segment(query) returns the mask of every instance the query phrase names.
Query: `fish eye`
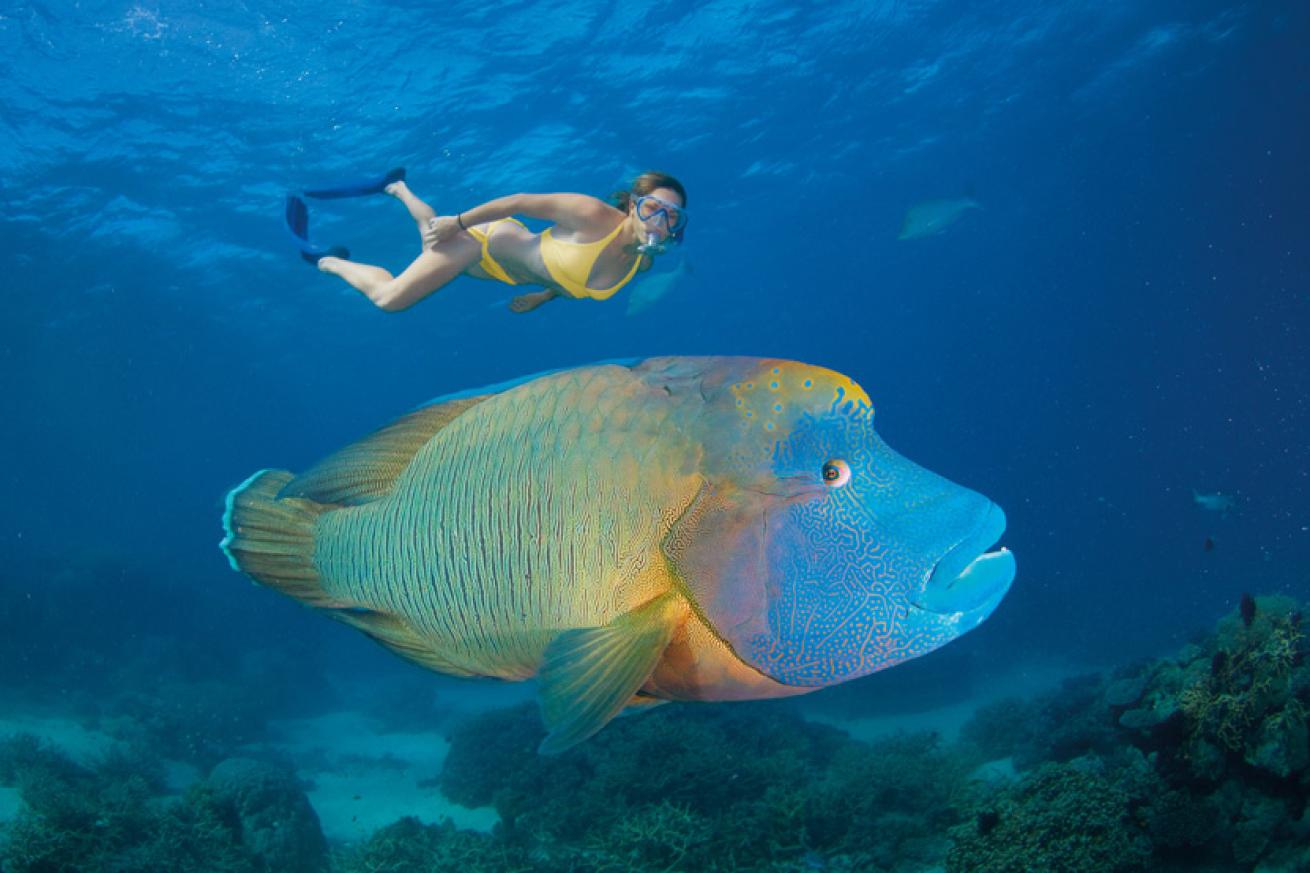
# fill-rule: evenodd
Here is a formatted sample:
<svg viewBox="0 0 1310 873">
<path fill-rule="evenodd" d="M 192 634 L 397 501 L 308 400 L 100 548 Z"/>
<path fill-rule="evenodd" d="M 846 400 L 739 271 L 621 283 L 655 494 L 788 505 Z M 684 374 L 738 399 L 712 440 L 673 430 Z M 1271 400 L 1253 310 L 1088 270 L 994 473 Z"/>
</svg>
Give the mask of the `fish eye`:
<svg viewBox="0 0 1310 873">
<path fill-rule="evenodd" d="M 851 477 L 851 471 L 849 466 L 844 460 L 834 459 L 824 463 L 821 474 L 824 483 L 830 487 L 840 487 L 845 485 Z"/>
</svg>

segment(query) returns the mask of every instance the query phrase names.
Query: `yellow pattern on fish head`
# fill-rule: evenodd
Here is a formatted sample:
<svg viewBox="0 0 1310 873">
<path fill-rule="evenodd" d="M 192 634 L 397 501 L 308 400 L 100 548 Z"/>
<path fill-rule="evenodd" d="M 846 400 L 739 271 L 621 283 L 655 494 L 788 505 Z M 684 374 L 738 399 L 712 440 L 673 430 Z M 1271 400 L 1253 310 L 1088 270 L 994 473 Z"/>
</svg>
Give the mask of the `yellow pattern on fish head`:
<svg viewBox="0 0 1310 873">
<path fill-rule="evenodd" d="M 786 441 L 805 420 L 839 411 L 859 417 L 873 417 L 873 404 L 863 388 L 848 376 L 828 369 L 791 361 L 771 359 L 725 359 L 718 372 L 707 374 L 704 389 L 716 427 L 706 436 L 708 458 L 719 460 L 726 466 L 709 471 L 749 481 L 762 476 L 771 477 L 771 461 L 780 442 Z"/>
<path fill-rule="evenodd" d="M 824 410 L 846 402 L 872 410 L 872 403 L 864 390 L 850 378 L 834 371 L 788 361 L 764 361 L 750 373 L 728 386 L 738 415 L 749 425 L 760 428 L 775 439 L 781 434 L 790 417 L 800 410 Z"/>
</svg>

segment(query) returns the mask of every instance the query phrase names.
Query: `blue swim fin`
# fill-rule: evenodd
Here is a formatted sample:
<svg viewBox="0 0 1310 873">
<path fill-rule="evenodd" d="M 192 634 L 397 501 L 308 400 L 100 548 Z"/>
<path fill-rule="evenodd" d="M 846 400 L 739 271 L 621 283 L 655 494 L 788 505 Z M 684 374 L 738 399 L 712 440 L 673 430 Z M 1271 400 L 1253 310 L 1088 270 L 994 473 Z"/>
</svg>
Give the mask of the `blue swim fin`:
<svg viewBox="0 0 1310 873">
<path fill-rule="evenodd" d="M 285 216 L 287 227 L 295 244 L 300 251 L 302 258 L 315 266 L 322 257 L 331 256 L 345 259 L 349 259 L 349 251 L 343 246 L 333 246 L 327 247 L 313 243 L 308 239 L 308 210 L 302 198 L 296 195 L 287 195 Z"/>
<path fill-rule="evenodd" d="M 373 195 L 383 193 L 387 185 L 397 181 L 403 181 L 406 177 L 405 167 L 397 167 L 380 176 L 334 186 L 303 191 L 303 196 L 316 199 L 338 199 Z"/>
<path fill-rule="evenodd" d="M 286 224 L 304 260 L 316 265 L 321 258 L 329 256 L 349 259 L 349 252 L 344 246 L 333 246 L 327 247 L 311 242 L 308 235 L 308 211 L 303 198 L 328 199 L 338 199 L 373 195 L 385 192 L 386 185 L 406 179 L 405 167 L 395 167 L 381 176 L 329 187 L 306 190 L 297 195 L 288 195 L 286 203 Z"/>
</svg>

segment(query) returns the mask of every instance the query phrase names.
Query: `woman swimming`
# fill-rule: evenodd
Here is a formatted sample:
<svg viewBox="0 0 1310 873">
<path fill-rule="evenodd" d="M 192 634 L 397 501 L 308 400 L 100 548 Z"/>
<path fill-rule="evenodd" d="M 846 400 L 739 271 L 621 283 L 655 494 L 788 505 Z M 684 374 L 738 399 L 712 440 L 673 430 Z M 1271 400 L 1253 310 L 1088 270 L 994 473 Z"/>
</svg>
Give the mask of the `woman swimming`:
<svg viewBox="0 0 1310 873">
<path fill-rule="evenodd" d="M 649 171 L 635 178 L 630 190 L 617 194 L 617 206 L 587 195 L 571 193 L 509 195 L 456 214 L 439 216 L 409 189 L 403 178 L 386 185 L 384 191 L 402 202 L 416 222 L 423 241 L 423 252 L 396 277 L 385 269 L 330 255 L 317 258 L 319 270 L 339 276 L 385 311 L 400 311 L 437 291 L 461 274 L 517 285 L 541 285 L 545 290 L 518 295 L 509 304 L 513 312 L 527 312 L 556 297 L 605 300 L 629 283 L 640 270 L 649 268 L 652 257 L 669 241 L 679 240 L 687 221 L 685 188 L 673 176 Z M 553 222 L 553 226 L 535 234 L 514 217 L 521 215 Z"/>
</svg>

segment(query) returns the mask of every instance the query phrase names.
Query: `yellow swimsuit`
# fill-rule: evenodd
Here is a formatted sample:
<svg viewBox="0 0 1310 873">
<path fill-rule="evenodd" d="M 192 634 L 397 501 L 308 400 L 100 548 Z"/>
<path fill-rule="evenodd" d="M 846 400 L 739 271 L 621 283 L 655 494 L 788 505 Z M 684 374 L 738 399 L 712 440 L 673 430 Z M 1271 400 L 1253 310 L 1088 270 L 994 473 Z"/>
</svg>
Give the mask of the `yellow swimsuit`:
<svg viewBox="0 0 1310 873">
<path fill-rule="evenodd" d="M 557 240 L 552 235 L 552 229 L 545 230 L 540 236 L 540 250 L 543 261 L 552 279 L 570 296 L 576 299 L 587 298 L 599 300 L 606 300 L 627 284 L 637 272 L 642 259 L 638 257 L 625 277 L 609 289 L 595 290 L 586 286 L 586 281 L 603 250 L 618 234 L 624 225 L 620 222 L 606 237 L 591 243 L 574 243 Z M 481 267 L 492 278 L 510 285 L 518 284 L 490 254 L 489 241 L 494 227 L 502 221 L 512 221 L 526 228 L 523 223 L 513 218 L 506 218 L 486 225 L 469 229 L 469 233 L 482 243 Z"/>
</svg>

